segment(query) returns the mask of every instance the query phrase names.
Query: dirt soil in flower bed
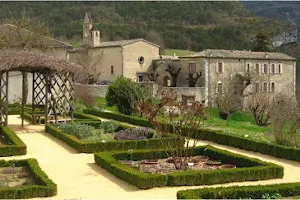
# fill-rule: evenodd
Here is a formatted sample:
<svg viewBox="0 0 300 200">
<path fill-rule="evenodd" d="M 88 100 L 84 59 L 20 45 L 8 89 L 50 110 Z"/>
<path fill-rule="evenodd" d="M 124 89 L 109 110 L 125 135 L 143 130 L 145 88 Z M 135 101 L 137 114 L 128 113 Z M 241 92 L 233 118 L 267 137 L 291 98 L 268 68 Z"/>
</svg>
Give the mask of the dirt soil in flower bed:
<svg viewBox="0 0 300 200">
<path fill-rule="evenodd" d="M 181 170 L 176 169 L 174 163 L 172 163 L 168 162 L 168 159 L 156 159 L 157 163 L 157 165 L 155 161 L 151 164 L 145 164 L 145 161 L 153 161 L 151 160 L 144 160 L 136 161 L 124 160 L 120 160 L 120 162 L 133 168 L 135 168 L 143 172 L 157 174 L 157 173 L 162 174 L 167 174 L 180 171 L 184 171 L 187 169 L 179 169 Z M 196 163 L 191 167 L 186 167 L 190 170 L 216 170 L 221 168 L 219 167 L 225 164 L 223 163 L 219 165 L 210 165 L 205 163 L 207 162 L 203 161 L 201 161 Z M 152 162 L 147 162 L 150 163 Z"/>
<path fill-rule="evenodd" d="M 6 187 L 5 188 L 9 187 L 13 187 L 25 185 L 32 185 L 35 183 L 33 178 L 30 175 L 30 174 L 29 170 L 25 167 L 4 167 L 0 168 L 0 188 Z"/>
</svg>

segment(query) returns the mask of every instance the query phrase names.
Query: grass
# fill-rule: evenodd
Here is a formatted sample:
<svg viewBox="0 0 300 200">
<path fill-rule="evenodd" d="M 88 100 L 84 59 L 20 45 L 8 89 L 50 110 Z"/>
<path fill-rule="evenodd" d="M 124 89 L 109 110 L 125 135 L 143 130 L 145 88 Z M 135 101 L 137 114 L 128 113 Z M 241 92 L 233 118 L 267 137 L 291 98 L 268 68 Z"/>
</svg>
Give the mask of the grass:
<svg viewBox="0 0 300 200">
<path fill-rule="evenodd" d="M 165 55 L 173 55 L 175 54 L 177 56 L 185 56 L 190 55 L 196 53 L 193 51 L 188 50 L 174 49 L 165 49 L 164 54 Z"/>
<path fill-rule="evenodd" d="M 111 106 L 107 106 L 107 103 L 105 98 L 103 97 L 96 97 L 96 104 L 99 105 L 103 105 L 103 107 L 104 109 L 109 111 L 112 112 L 118 112 L 118 110 L 116 106 L 110 107 Z"/>
</svg>

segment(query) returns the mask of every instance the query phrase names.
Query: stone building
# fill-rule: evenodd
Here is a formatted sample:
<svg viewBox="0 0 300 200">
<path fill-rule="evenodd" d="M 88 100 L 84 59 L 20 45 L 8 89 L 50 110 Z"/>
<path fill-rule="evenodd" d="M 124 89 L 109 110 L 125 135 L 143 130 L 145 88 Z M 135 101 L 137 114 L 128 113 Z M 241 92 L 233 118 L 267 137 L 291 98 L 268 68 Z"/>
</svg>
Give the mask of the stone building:
<svg viewBox="0 0 300 200">
<path fill-rule="evenodd" d="M 157 83 L 164 86 L 170 86 L 170 81 L 172 78 L 166 70 L 168 63 L 172 63 L 176 70 L 181 69 L 177 79 L 177 87 L 185 87 L 189 86 L 188 79 L 188 74 L 192 74 L 195 78 L 197 73 L 202 75 L 197 81 L 195 86 L 201 88 L 202 100 L 207 105 L 215 104 L 215 101 L 218 94 L 224 93 L 227 83 L 238 75 L 249 75 L 251 78 L 251 84 L 246 87 L 243 94 L 246 96 L 252 93 L 268 93 L 271 95 L 278 93 L 286 94 L 291 96 L 295 95 L 296 83 L 296 59 L 285 54 L 274 52 L 257 52 L 245 51 L 223 50 L 215 50 L 207 50 L 188 56 L 182 56 L 178 58 L 170 58 L 154 60 L 152 72 L 156 78 Z"/>
<path fill-rule="evenodd" d="M 143 82 L 144 75 L 152 65 L 152 61 L 159 58 L 159 45 L 150 42 L 141 38 L 128 40 L 114 41 L 102 42 L 100 32 L 93 24 L 90 14 L 86 13 L 83 26 L 83 45 L 69 52 L 70 61 L 77 62 L 86 67 L 88 74 L 95 75 L 90 83 L 106 80 L 110 81 L 114 81 L 117 77 L 121 76 L 132 79 L 134 81 L 139 82 Z"/>
<path fill-rule="evenodd" d="M 223 50 L 206 50 L 193 55 L 184 57 L 180 57 L 180 60 L 185 62 L 186 67 L 191 67 L 191 65 L 199 66 L 203 72 L 205 92 L 204 100 L 209 104 L 214 102 L 217 95 L 223 92 L 229 80 L 231 80 L 238 74 L 243 75 L 250 74 L 251 80 L 251 84 L 245 89 L 245 93 L 251 94 L 252 93 L 272 93 L 270 94 L 280 93 L 292 96 L 295 95 L 296 83 L 296 59 L 285 54 L 276 52 L 257 52 L 245 51 Z"/>
</svg>

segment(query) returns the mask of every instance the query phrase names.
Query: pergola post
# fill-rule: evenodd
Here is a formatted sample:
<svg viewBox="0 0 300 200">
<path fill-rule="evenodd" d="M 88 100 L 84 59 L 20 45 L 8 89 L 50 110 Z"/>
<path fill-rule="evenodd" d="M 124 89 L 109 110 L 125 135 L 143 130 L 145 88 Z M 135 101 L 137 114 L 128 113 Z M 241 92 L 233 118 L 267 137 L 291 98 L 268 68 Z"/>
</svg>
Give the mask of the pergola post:
<svg viewBox="0 0 300 200">
<path fill-rule="evenodd" d="M 5 81 L 6 89 L 5 95 L 6 97 L 5 112 L 6 117 L 5 122 L 5 126 L 9 125 L 8 124 L 8 85 L 9 73 L 10 72 L 6 71 L 6 83 Z"/>
<path fill-rule="evenodd" d="M 22 129 L 24 126 L 24 112 L 25 100 L 24 102 L 25 96 L 25 74 L 24 76 L 25 72 L 22 72 L 22 100 L 21 104 L 22 102 L 21 108 L 22 124 Z"/>
<path fill-rule="evenodd" d="M 46 86 L 45 89 L 45 130 L 48 122 L 48 97 L 50 86 L 49 81 L 50 83 L 49 78 L 49 74 L 47 71 L 44 75 L 45 85 Z"/>
</svg>

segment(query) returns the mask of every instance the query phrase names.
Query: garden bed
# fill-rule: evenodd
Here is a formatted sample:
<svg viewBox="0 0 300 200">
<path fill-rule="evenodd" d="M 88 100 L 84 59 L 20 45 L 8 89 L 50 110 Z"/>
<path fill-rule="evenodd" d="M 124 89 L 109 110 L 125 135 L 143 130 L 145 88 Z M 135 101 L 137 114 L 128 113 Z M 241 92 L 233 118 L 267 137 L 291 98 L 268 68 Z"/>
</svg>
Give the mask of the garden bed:
<svg viewBox="0 0 300 200">
<path fill-rule="evenodd" d="M 47 176 L 40 168 L 36 160 L 34 159 L 29 159 L 25 160 L 14 160 L 8 161 L 0 160 L 0 199 L 14 199 L 25 198 L 44 197 L 48 197 L 56 195 L 57 191 L 57 187 L 55 183 L 47 177 Z"/>
<path fill-rule="evenodd" d="M 165 137 L 161 139 L 155 136 L 153 132 L 145 133 L 145 130 L 141 129 L 131 129 L 127 126 L 112 122 L 106 122 L 87 120 L 76 121 L 74 126 L 67 124 L 67 128 L 65 127 L 57 127 L 50 124 L 46 126 L 46 131 L 56 137 L 62 140 L 74 148 L 81 153 L 91 153 L 103 151 L 114 150 L 119 150 L 157 148 L 163 148 L 164 145 L 170 146 L 174 146 L 175 142 L 177 141 L 175 137 L 170 134 Z M 110 132 L 103 131 L 99 131 L 97 127 L 104 126 L 100 124 L 106 124 L 104 123 L 117 124 L 117 126 L 112 127 L 111 125 L 107 125 Z"/>
<path fill-rule="evenodd" d="M 26 146 L 18 136 L 11 130 L 7 127 L 3 126 L 0 126 L 0 157 L 10 156 L 19 155 L 25 155 L 27 151 L 26 148 Z"/>
<path fill-rule="evenodd" d="M 121 160 L 134 161 L 144 160 L 163 159 L 168 158 L 168 154 L 163 150 L 157 150 L 155 149 L 149 150 L 119 151 L 95 153 L 95 161 L 98 165 L 107 170 L 116 176 L 142 189 L 147 189 L 155 187 L 170 186 L 181 186 L 202 185 L 223 184 L 221 183 L 236 182 L 249 181 L 264 180 L 283 177 L 283 167 L 270 163 L 222 150 L 209 146 L 196 147 L 193 156 L 202 155 L 208 156 L 211 160 L 220 160 L 221 162 L 235 165 L 238 168 L 211 170 L 189 170 L 170 173 L 147 173 L 143 172 L 138 169 L 128 166 L 120 162 Z"/>
<path fill-rule="evenodd" d="M 272 196 L 276 195 L 280 195 L 282 197 L 291 197 L 295 196 L 300 195 L 300 183 L 299 182 L 295 183 L 274 184 L 268 185 L 246 186 L 236 186 L 226 187 L 208 188 L 189 190 L 182 190 L 177 192 L 177 199 L 268 199 L 272 199 Z M 263 198 L 264 195 L 270 198 Z"/>
<path fill-rule="evenodd" d="M 273 144 L 269 144 L 265 142 L 234 135 L 219 130 L 202 129 L 197 132 L 193 137 L 194 138 L 202 140 L 212 141 L 216 143 L 231 146 L 238 148 L 261 153 L 277 157 L 300 162 L 300 148 L 291 147 L 287 146 Z M 116 113 L 112 113 L 94 110 L 90 109 L 85 109 L 84 113 L 90 114 L 101 117 L 111 119 L 136 125 L 138 126 L 153 127 L 151 123 L 147 120 L 133 116 Z M 170 126 L 170 132 L 172 132 L 172 128 Z"/>
</svg>

